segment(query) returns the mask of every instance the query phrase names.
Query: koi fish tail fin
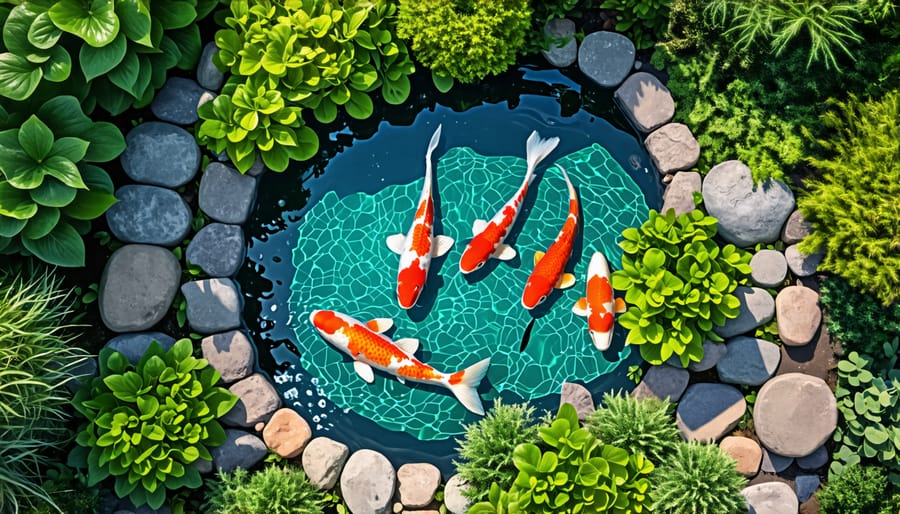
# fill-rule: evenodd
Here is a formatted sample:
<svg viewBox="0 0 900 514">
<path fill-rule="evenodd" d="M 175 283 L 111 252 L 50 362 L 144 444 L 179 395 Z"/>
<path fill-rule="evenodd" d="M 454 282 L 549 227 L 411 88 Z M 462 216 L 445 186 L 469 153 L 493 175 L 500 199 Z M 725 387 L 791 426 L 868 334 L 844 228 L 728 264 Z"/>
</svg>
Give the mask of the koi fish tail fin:
<svg viewBox="0 0 900 514">
<path fill-rule="evenodd" d="M 553 137 L 545 139 L 541 139 L 537 131 L 533 131 L 527 140 L 526 145 L 526 157 L 528 173 L 532 173 L 541 161 L 545 158 L 556 148 L 560 141 L 558 137 Z"/>
<path fill-rule="evenodd" d="M 475 414 L 484 415 L 484 411 L 481 400 L 477 391 L 478 386 L 488 370 L 490 362 L 490 358 L 486 358 L 461 371 L 455 373 L 449 377 L 448 383 L 448 387 L 464 407 Z"/>
<path fill-rule="evenodd" d="M 442 125 L 439 124 L 433 135 L 427 148 L 426 155 L 426 161 L 430 163 L 431 155 L 438 145 L 441 137 Z"/>
</svg>

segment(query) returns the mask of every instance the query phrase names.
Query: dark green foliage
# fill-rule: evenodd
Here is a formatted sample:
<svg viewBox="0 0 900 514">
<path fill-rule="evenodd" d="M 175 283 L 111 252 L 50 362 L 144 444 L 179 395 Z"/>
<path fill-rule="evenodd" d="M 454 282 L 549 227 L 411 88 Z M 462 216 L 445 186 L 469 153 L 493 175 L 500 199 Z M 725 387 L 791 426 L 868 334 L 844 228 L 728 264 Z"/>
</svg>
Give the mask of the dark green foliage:
<svg viewBox="0 0 900 514">
<path fill-rule="evenodd" d="M 668 24 L 666 32 L 667 39 L 658 43 L 671 52 L 677 53 L 702 47 L 710 38 L 713 28 L 709 26 L 703 14 L 703 6 L 706 0 L 671 0 Z"/>
<path fill-rule="evenodd" d="M 491 1 L 471 0 L 460 2 L 441 0 L 401 0 L 397 30 L 399 36 L 411 41 L 411 47 L 417 60 L 425 66 L 442 75 L 447 75 L 464 83 L 472 83 L 489 75 L 501 73 L 515 62 L 516 56 L 523 47 L 531 22 L 532 11 L 528 0 L 495 0 Z"/>
<path fill-rule="evenodd" d="M 828 332 L 840 341 L 845 352 L 854 351 L 874 355 L 880 353 L 883 344 L 890 342 L 900 334 L 900 302 L 886 307 L 870 294 L 862 293 L 840 277 L 829 277 L 822 282 L 820 300 L 825 309 Z"/>
<path fill-rule="evenodd" d="M 86 476 L 67 466 L 61 464 L 57 464 L 52 468 L 45 469 L 43 473 L 44 477 L 43 487 L 53 501 L 56 508 L 47 503 L 41 505 L 33 506 L 30 510 L 26 510 L 24 514 L 59 514 L 60 510 L 64 514 L 89 514 L 99 512 L 101 503 L 99 488 L 88 488 Z"/>
<path fill-rule="evenodd" d="M 706 444 L 695 442 L 679 442 L 672 457 L 657 468 L 654 478 L 653 508 L 660 512 L 703 514 L 736 514 L 746 512 L 746 501 L 740 493 L 747 481 L 736 470 L 735 461 L 715 444 Z"/>
<path fill-rule="evenodd" d="M 605 9 L 617 10 L 615 30 L 626 35 L 634 42 L 636 49 L 645 49 L 664 39 L 668 25 L 670 8 L 672 0 L 604 0 L 598 7 Z"/>
<path fill-rule="evenodd" d="M 587 8 L 591 7 L 595 0 L 549 0 L 545 1 L 532 2 L 533 12 L 532 16 L 531 29 L 527 36 L 521 54 L 532 54 L 548 48 L 553 41 L 545 34 L 544 29 L 547 22 L 551 20 L 565 18 L 581 18 Z M 566 43 L 562 41 L 558 43 Z"/>
<path fill-rule="evenodd" d="M 606 393 L 599 407 L 586 418 L 585 427 L 603 443 L 622 448 L 631 453 L 642 453 L 652 461 L 658 463 L 664 463 L 674 451 L 676 443 L 681 440 L 673 417 L 670 413 L 670 403 L 652 398 L 638 399 L 620 392 L 616 394 Z"/>
<path fill-rule="evenodd" d="M 840 275 L 856 288 L 874 295 L 886 305 L 896 302 L 900 297 L 900 202 L 900 179 L 900 90 L 894 90 L 878 100 L 861 101 L 852 95 L 847 102 L 833 102 L 838 108 L 822 116 L 822 122 L 829 129 L 829 138 L 817 141 L 830 156 L 811 159 L 812 164 L 822 171 L 821 177 L 807 182 L 807 192 L 798 199 L 798 206 L 815 231 L 800 243 L 800 250 L 807 254 L 822 250 L 826 254 L 818 269 Z"/>
<path fill-rule="evenodd" d="M 816 495 L 819 502 L 822 514 L 873 514 L 877 513 L 888 514 L 896 514 L 897 505 L 892 505 L 891 497 L 885 494 L 887 487 L 887 480 L 883 469 L 873 466 L 852 465 L 845 468 L 841 474 L 831 477 L 828 482 Z"/>
<path fill-rule="evenodd" d="M 301 469 L 290 466 L 273 465 L 252 473 L 240 468 L 231 473 L 219 474 L 219 480 L 208 483 L 210 490 L 203 511 L 212 514 L 322 514 L 325 503 L 325 494 L 317 489 L 308 479 Z"/>
</svg>

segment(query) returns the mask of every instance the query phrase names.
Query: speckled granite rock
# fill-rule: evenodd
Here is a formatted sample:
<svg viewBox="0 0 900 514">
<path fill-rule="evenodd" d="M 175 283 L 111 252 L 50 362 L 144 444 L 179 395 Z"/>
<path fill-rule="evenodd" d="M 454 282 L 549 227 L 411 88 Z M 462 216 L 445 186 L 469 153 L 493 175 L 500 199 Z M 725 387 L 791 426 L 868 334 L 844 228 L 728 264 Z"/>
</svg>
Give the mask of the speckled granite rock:
<svg viewBox="0 0 900 514">
<path fill-rule="evenodd" d="M 125 185 L 116 190 L 115 195 L 118 200 L 105 214 L 108 225 L 114 236 L 122 242 L 151 244 L 172 247 L 180 243 L 189 232 L 192 216 L 189 208 L 176 192 L 162 187 L 143 185 Z"/>
<path fill-rule="evenodd" d="M 578 50 L 578 65 L 582 72 L 589 78 L 602 87 L 614 87 L 622 83 L 628 75 L 634 63 L 635 49 L 634 44 L 626 37 L 615 32 L 599 31 L 586 35 Z"/>
<path fill-rule="evenodd" d="M 102 321 L 111 330 L 118 332 L 130 332 L 146 330 L 154 325 L 163 318 L 171 305 L 180 282 L 181 268 L 175 256 L 168 249 L 149 245 L 126 245 L 115 251 L 107 262 L 102 275 L 98 292 L 98 304 Z"/>
<path fill-rule="evenodd" d="M 199 193 L 199 205 L 201 210 L 211 218 L 222 223 L 241 224 L 247 219 L 256 194 L 256 179 L 250 176 L 242 175 L 236 170 L 226 165 L 214 162 L 207 166 L 201 178 Z"/>
<path fill-rule="evenodd" d="M 132 180 L 145 184 L 175 188 L 182 186 L 194 178 L 199 168 L 201 157 L 200 149 L 193 135 L 182 128 L 168 123 L 152 121 L 143 123 L 129 131 L 126 137 L 126 148 L 119 158 L 125 172 Z"/>
<path fill-rule="evenodd" d="M 198 266 L 208 275 L 212 277 L 230 277 L 235 274 L 243 261 L 244 253 L 244 236 L 240 226 L 217 223 L 212 223 L 203 227 L 193 238 L 187 247 L 186 254 L 187 261 Z"/>
<path fill-rule="evenodd" d="M 187 302 L 187 321 L 195 331 L 206 334 L 225 331 L 236 328 L 240 325 L 240 298 L 234 280 L 218 278 L 188 282 L 181 286 L 181 290 Z"/>
</svg>

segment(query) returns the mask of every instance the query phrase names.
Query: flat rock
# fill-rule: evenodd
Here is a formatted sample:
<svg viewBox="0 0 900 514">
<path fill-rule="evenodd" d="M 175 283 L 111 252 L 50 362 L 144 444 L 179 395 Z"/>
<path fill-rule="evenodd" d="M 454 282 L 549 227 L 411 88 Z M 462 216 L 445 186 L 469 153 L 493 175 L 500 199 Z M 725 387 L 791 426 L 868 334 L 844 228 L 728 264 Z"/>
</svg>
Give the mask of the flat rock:
<svg viewBox="0 0 900 514">
<path fill-rule="evenodd" d="M 213 57 L 219 50 L 215 42 L 211 41 L 204 46 L 197 67 L 197 81 L 201 87 L 205 88 L 212 91 L 219 91 L 224 81 L 224 73 L 217 68 L 213 62 Z"/>
<path fill-rule="evenodd" d="M 701 372 L 715 367 L 720 360 L 726 355 L 727 349 L 724 344 L 706 340 L 703 344 L 703 349 L 704 353 L 702 359 L 698 362 L 691 362 L 688 367 L 689 370 L 695 372 Z"/>
<path fill-rule="evenodd" d="M 302 454 L 301 462 L 304 470 L 311 483 L 321 490 L 329 490 L 335 487 L 349 455 L 349 448 L 344 444 L 333 440 L 327 437 L 314 437 L 307 445 Z"/>
<path fill-rule="evenodd" d="M 662 364 L 650 367 L 639 384 L 632 391 L 630 395 L 637 399 L 654 398 L 676 402 L 680 399 L 687 386 L 689 378 L 689 372 L 685 369 Z"/>
<path fill-rule="evenodd" d="M 211 279 L 188 282 L 181 286 L 181 290 L 187 301 L 187 320 L 194 331 L 206 334 L 225 331 L 236 328 L 240 325 L 240 299 L 236 285 L 233 280 L 216 278 Z"/>
<path fill-rule="evenodd" d="M 682 171 L 676 173 L 664 192 L 663 199 L 662 213 L 666 213 L 670 209 L 674 209 L 676 216 L 686 213 L 692 212 L 696 207 L 694 201 L 694 193 L 700 193 L 701 189 L 701 175 L 697 172 Z"/>
<path fill-rule="evenodd" d="M 835 397 L 826 383 L 819 378 L 797 373 L 790 373 L 775 377 L 764 384 L 758 392 L 753 413 L 754 424 L 757 435 L 761 443 L 774 452 L 789 457 L 803 457 L 809 455 L 830 438 L 836 427 L 837 421 L 837 411 Z"/>
<path fill-rule="evenodd" d="M 787 247 L 784 254 L 787 265 L 793 274 L 799 277 L 807 277 L 816 273 L 818 266 L 824 258 L 824 253 L 820 252 L 814 253 L 810 255 L 806 255 L 800 252 L 796 243 Z"/>
<path fill-rule="evenodd" d="M 729 385 L 712 383 L 696 383 L 688 387 L 676 409 L 676 420 L 679 431 L 685 440 L 716 441 L 720 439 L 734 428 L 740 420 L 746 409 L 746 401 L 739 390 Z"/>
<path fill-rule="evenodd" d="M 625 115 L 640 132 L 648 133 L 669 122 L 674 115 L 674 101 L 668 89 L 654 76 L 645 72 L 637 72 L 628 77 L 613 95 Z M 685 142 L 681 144 L 689 144 Z"/>
<path fill-rule="evenodd" d="M 226 429 L 226 441 L 220 446 L 211 449 L 214 468 L 220 472 L 230 473 L 239 468 L 249 469 L 264 459 L 267 454 L 267 449 L 263 441 L 257 436 L 242 430 Z"/>
<path fill-rule="evenodd" d="M 192 80 L 180 77 L 169 77 L 163 87 L 156 94 L 151 104 L 151 110 L 155 116 L 161 120 L 181 125 L 190 125 L 200 120 L 196 109 L 204 100 L 204 95 L 208 98 L 211 93 Z"/>
<path fill-rule="evenodd" d="M 105 215 L 110 229 L 114 236 L 122 242 L 152 244 L 173 247 L 183 240 L 190 230 L 192 214 L 187 205 L 175 191 L 161 187 L 146 185 L 125 185 L 114 192 L 118 202 L 111 206 Z"/>
<path fill-rule="evenodd" d="M 788 469 L 795 460 L 793 457 L 786 457 L 773 452 L 763 447 L 762 450 L 763 453 L 761 466 L 761 470 L 767 473 L 780 473 Z"/>
<path fill-rule="evenodd" d="M 774 375 L 780 362 L 781 355 L 780 348 L 775 344 L 766 340 L 743 336 L 739 336 L 726 341 L 727 354 L 716 366 L 719 378 L 723 382 L 742 385 L 761 385 Z"/>
<path fill-rule="evenodd" d="M 758 443 L 749 438 L 743 437 L 728 436 L 723 438 L 719 445 L 721 449 L 736 461 L 736 468 L 739 473 L 746 477 L 754 477 L 759 471 L 762 458 L 762 450 Z"/>
<path fill-rule="evenodd" d="M 719 220 L 718 233 L 727 241 L 741 247 L 746 247 L 761 243 L 770 243 L 778 239 L 782 225 L 793 210 L 795 203 L 794 196 L 789 187 L 781 181 L 769 179 L 758 185 L 754 183 L 750 168 L 740 161 L 732 160 L 718 164 L 711 169 L 703 181 L 702 192 L 704 203 L 709 214 Z"/>
<path fill-rule="evenodd" d="M 796 514 L 799 509 L 799 503 L 796 495 L 789 485 L 781 482 L 768 482 L 750 486 L 743 489 L 741 493 L 747 501 L 749 509 L 749 514 Z"/>
<path fill-rule="evenodd" d="M 714 332 L 723 338 L 727 338 L 753 331 L 757 328 L 764 325 L 773 319 L 775 315 L 775 299 L 765 289 L 743 286 L 738 286 L 732 294 L 740 301 L 739 313 L 736 318 L 727 319 L 725 325 L 718 327 L 714 327 Z"/>
<path fill-rule="evenodd" d="M 351 514 L 387 514 L 391 512 L 391 503 L 394 493 L 396 478 L 395 470 L 385 456 L 372 450 L 364 449 L 353 453 L 347 461 L 341 474 L 340 485 L 343 497 Z"/>
<path fill-rule="evenodd" d="M 193 135 L 182 128 L 168 123 L 152 121 L 143 123 L 129 131 L 126 137 L 126 150 L 119 156 L 124 171 L 134 181 L 146 184 L 175 188 L 182 186 L 194 178 L 199 168 L 201 157 L 200 149 Z"/>
<path fill-rule="evenodd" d="M 249 376 L 253 372 L 254 362 L 254 353 L 253 346 L 247 336 L 242 332 L 235 330 L 208 336 L 202 339 L 201 346 L 203 358 L 207 360 L 211 366 L 219 372 L 223 383 L 231 383 Z"/>
<path fill-rule="evenodd" d="M 776 297 L 776 313 L 779 336 L 785 345 L 800 346 L 808 344 L 815 336 L 820 326 L 822 318 L 821 310 L 818 304 L 819 295 L 812 289 L 800 286 L 788 286 L 781 290 Z"/>
<path fill-rule="evenodd" d="M 401 466 L 397 471 L 398 490 L 400 501 L 406 509 L 418 509 L 427 507 L 433 500 L 441 481 L 441 473 L 437 467 L 428 463 L 409 463 Z"/>
<path fill-rule="evenodd" d="M 568 403 L 574 406 L 579 418 L 582 422 L 587 415 L 594 411 L 595 407 L 591 393 L 582 385 L 565 381 L 562 385 L 560 404 Z"/>
<path fill-rule="evenodd" d="M 244 253 L 244 238 L 241 226 L 218 223 L 212 223 L 203 227 L 192 239 L 186 250 L 186 258 L 189 263 L 199 266 L 206 274 L 212 277 L 230 277 L 235 274 L 243 261 Z"/>
<path fill-rule="evenodd" d="M 163 318 L 171 306 L 181 280 L 181 268 L 173 253 L 165 248 L 147 245 L 125 245 L 114 252 L 108 260 L 102 274 L 98 293 L 99 299 L 98 303 L 101 319 L 108 328 L 116 332 L 129 332 L 145 330 L 152 327 Z"/>
<path fill-rule="evenodd" d="M 818 448 L 809 455 L 795 459 L 801 469 L 810 471 L 817 470 L 828 464 L 830 457 L 827 448 L 823 445 Z"/>
<path fill-rule="evenodd" d="M 541 50 L 542 54 L 551 65 L 561 68 L 567 67 L 573 64 L 577 57 L 577 42 L 575 36 L 576 29 L 575 24 L 571 19 L 558 19 L 548 20 L 544 27 L 544 34 L 552 39 L 548 50 Z"/>
<path fill-rule="evenodd" d="M 454 474 L 447 482 L 444 489 L 444 504 L 450 514 L 466 514 L 470 506 L 470 500 L 461 493 L 466 487 L 465 482 L 458 474 Z"/>
<path fill-rule="evenodd" d="M 267 447 L 283 458 L 293 458 L 299 456 L 311 438 L 311 430 L 307 421 L 294 410 L 287 408 L 279 408 L 271 417 L 264 427 L 262 434 Z"/>
<path fill-rule="evenodd" d="M 645 146 L 658 171 L 662 174 L 673 173 L 680 170 L 687 170 L 696 165 L 700 155 L 700 149 L 699 144 L 688 127 L 680 123 L 668 123 L 653 131 L 645 140 Z"/>
<path fill-rule="evenodd" d="M 242 427 L 253 427 L 258 423 L 268 421 L 272 416 L 282 405 L 281 398 L 268 379 L 260 374 L 254 374 L 235 383 L 228 388 L 230 392 L 238 397 L 237 404 L 220 420 L 225 424 Z"/>
<path fill-rule="evenodd" d="M 782 285 L 787 275 L 787 262 L 783 253 L 775 250 L 763 249 L 753 255 L 749 264 L 751 268 L 751 281 L 758 286 L 765 288 L 774 288 Z"/>
<path fill-rule="evenodd" d="M 131 363 L 136 365 L 140 360 L 154 341 L 159 343 L 166 352 L 175 344 L 175 339 L 169 335 L 159 332 L 143 332 L 119 335 L 109 340 L 104 346 L 122 354 Z"/>
<path fill-rule="evenodd" d="M 634 65 L 635 51 L 634 44 L 626 37 L 618 33 L 606 31 L 598 31 L 585 36 L 578 50 L 578 66 L 584 74 L 602 87 L 615 87 L 622 83 L 628 75 Z"/>
<path fill-rule="evenodd" d="M 253 177 L 240 174 L 237 170 L 223 164 L 215 162 L 207 166 L 202 176 L 199 191 L 199 205 L 202 211 L 214 220 L 224 223 L 240 224 L 246 221 L 255 198 L 256 186 L 256 181 Z"/>
<path fill-rule="evenodd" d="M 789 245 L 797 243 L 812 233 L 813 229 L 811 224 L 806 222 L 802 214 L 799 210 L 793 211 L 784 225 L 781 234 L 781 239 L 784 243 Z"/>
</svg>

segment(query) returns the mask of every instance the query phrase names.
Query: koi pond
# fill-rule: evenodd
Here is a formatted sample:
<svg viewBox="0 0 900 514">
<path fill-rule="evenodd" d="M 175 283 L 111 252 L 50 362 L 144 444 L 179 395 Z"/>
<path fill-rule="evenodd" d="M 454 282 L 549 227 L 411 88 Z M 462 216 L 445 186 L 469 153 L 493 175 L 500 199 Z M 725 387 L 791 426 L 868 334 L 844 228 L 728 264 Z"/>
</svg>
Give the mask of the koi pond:
<svg viewBox="0 0 900 514">
<path fill-rule="evenodd" d="M 490 356 L 490 368 L 477 390 L 487 411 L 498 396 L 506 403 L 527 400 L 541 408 L 556 411 L 562 381 L 583 382 L 594 394 L 634 386 L 626 376 L 627 366 L 641 362 L 638 353 L 623 345 L 624 331 L 617 327 L 611 348 L 601 353 L 592 344 L 585 319 L 572 313 L 572 306 L 585 292 L 587 265 L 594 251 L 604 252 L 613 270 L 620 267 L 619 235 L 624 228 L 641 224 L 661 202 L 659 176 L 627 123 L 612 103 L 612 91 L 579 84 L 581 74 L 525 66 L 472 87 L 458 85 L 446 95 L 435 91 L 429 77 L 415 76 L 411 98 L 401 106 L 379 105 L 371 120 L 338 122 L 320 129 L 320 155 L 283 173 L 267 173 L 260 180 L 257 207 L 246 227 L 248 258 L 238 276 L 245 298 L 245 318 L 257 346 L 260 369 L 270 374 L 284 401 L 308 419 L 315 435 L 326 435 L 355 448 L 371 448 L 383 453 L 396 464 L 428 460 L 448 474 L 464 424 L 479 420 L 445 388 L 406 381 L 376 370 L 374 384 L 364 382 L 347 355 L 324 340 L 310 323 L 309 313 L 320 308 L 338 311 L 363 322 L 377 318 L 392 318 L 391 339 L 416 338 L 421 342 L 414 357 L 442 372 L 451 374 Z M 401 310 L 396 297 L 398 256 L 387 247 L 387 236 L 408 232 L 424 182 L 426 146 L 439 123 L 443 133 L 433 156 L 434 233 L 455 239 L 447 255 L 434 258 L 424 290 L 413 309 Z M 490 219 L 519 188 L 526 172 L 525 141 L 534 129 L 544 138 L 559 137 L 559 146 L 540 164 L 517 221 L 505 241 L 518 252 L 511 261 L 490 260 L 483 268 L 465 276 L 458 264 L 477 219 Z M 566 169 L 581 203 L 581 225 L 566 270 L 577 277 L 574 287 L 555 291 L 536 310 L 525 310 L 520 299 L 537 251 L 546 251 L 562 228 L 570 204 L 565 182 L 555 163 Z"/>
</svg>

